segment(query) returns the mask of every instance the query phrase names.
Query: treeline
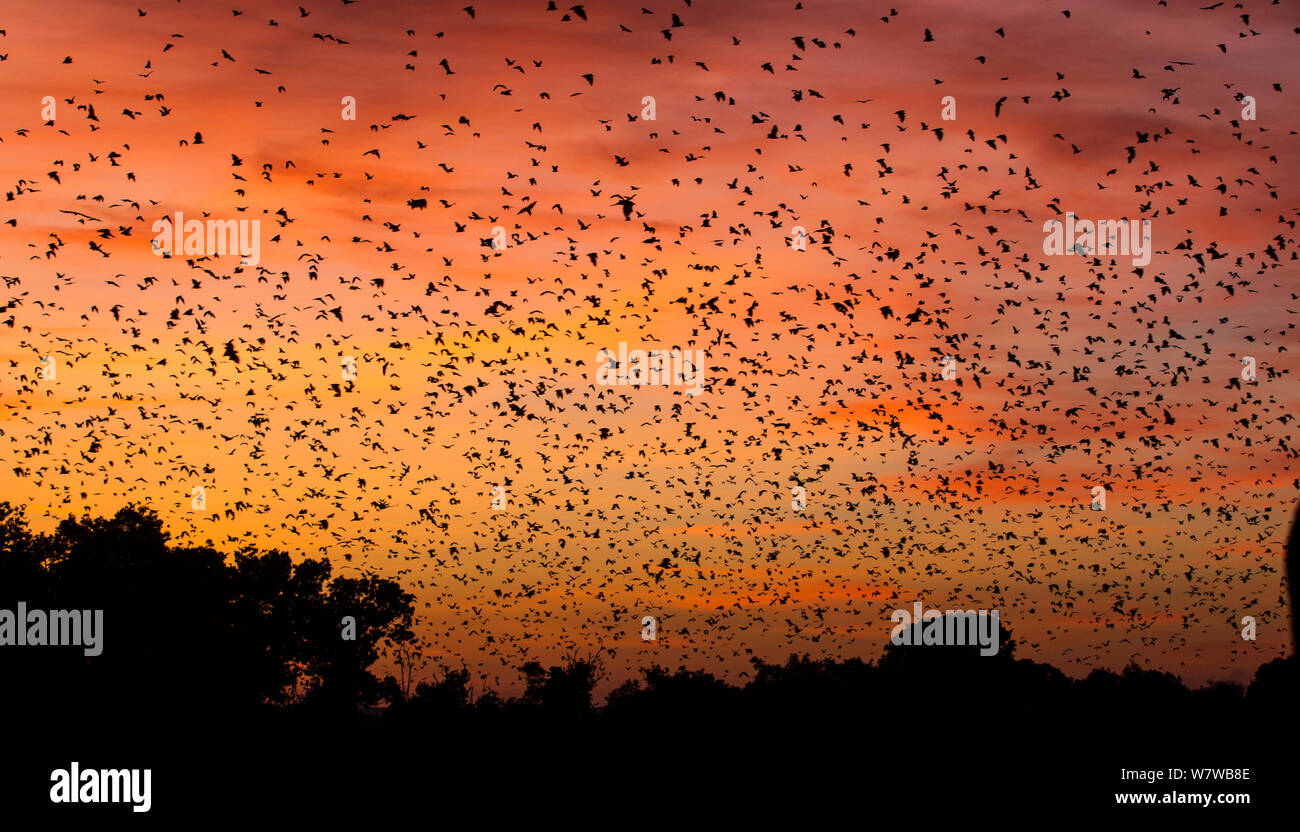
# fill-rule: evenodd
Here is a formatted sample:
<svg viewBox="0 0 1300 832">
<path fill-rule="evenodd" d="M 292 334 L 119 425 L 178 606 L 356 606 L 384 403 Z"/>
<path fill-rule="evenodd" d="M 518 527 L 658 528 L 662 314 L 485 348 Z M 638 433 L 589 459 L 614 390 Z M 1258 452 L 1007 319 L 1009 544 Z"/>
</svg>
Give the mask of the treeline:
<svg viewBox="0 0 1300 832">
<path fill-rule="evenodd" d="M 599 662 L 571 659 L 554 666 L 523 665 L 524 691 L 514 698 L 475 690 L 465 669 L 441 669 L 422 681 L 376 676 L 372 669 L 385 650 L 414 653 L 414 598 L 394 581 L 374 575 L 336 577 L 326 560 L 292 561 L 285 552 L 244 550 L 228 556 L 209 548 L 173 545 L 153 511 L 128 506 L 111 518 L 66 519 L 50 534 L 32 534 L 18 509 L 0 502 L 0 608 L 104 609 L 103 655 L 88 657 L 73 647 L 0 647 L 0 703 L 12 743 L 43 761 L 17 770 L 20 777 L 93 750 L 120 766 L 127 749 L 141 766 L 172 758 L 215 777 L 227 769 L 253 778 L 297 776 L 341 755 L 366 762 L 346 775 L 373 788 L 380 771 L 390 779 L 433 766 L 450 782 L 478 766 L 541 753 L 544 768 L 559 759 L 595 761 L 637 749 L 649 760 L 681 759 L 685 748 L 707 748 L 739 765 L 775 765 L 816 738 L 870 766 L 899 754 L 976 753 L 976 762 L 1002 752 L 1096 761 L 1134 742 L 1153 754 L 1214 753 L 1274 745 L 1279 732 L 1294 732 L 1300 680 L 1295 657 L 1267 662 L 1247 687 L 1223 682 L 1191 690 L 1173 674 L 1129 667 L 1118 673 L 1099 669 L 1077 680 L 1048 665 L 1017 657 L 1013 633 L 1003 626 L 998 654 L 982 658 L 977 647 L 887 647 L 879 660 L 817 660 L 793 655 L 782 665 L 754 660 L 749 681 L 736 686 L 701 670 L 649 668 L 598 703 Z M 355 640 L 340 636 L 344 616 L 356 618 Z M 1148 764 L 1127 751 L 1113 765 Z M 1250 765 L 1239 755 L 1219 765 Z M 165 776 L 159 801 L 169 804 Z"/>
<path fill-rule="evenodd" d="M 1074 680 L 1049 665 L 1018 658 L 1013 633 L 1003 625 L 998 655 L 979 657 L 977 648 L 887 646 L 880 660 L 816 660 L 792 655 L 783 666 L 754 660 L 750 681 L 738 687 L 700 670 L 652 668 L 613 691 L 602 706 L 592 696 L 603 674 L 598 662 L 571 659 L 555 666 L 523 665 L 525 688 L 519 697 L 503 698 L 490 691 L 474 694 L 468 671 L 445 669 L 414 685 L 371 672 L 382 651 L 394 650 L 409 663 L 414 649 L 414 597 L 393 580 L 371 574 L 337 578 L 327 560 L 307 558 L 294 563 L 285 552 L 246 549 L 229 556 L 209 548 L 174 546 L 152 510 L 129 506 L 110 518 L 67 518 L 50 534 L 32 534 L 20 510 L 0 501 L 0 609 L 13 609 L 20 600 L 30 608 L 105 610 L 103 654 L 90 659 L 74 648 L 0 647 L 0 674 L 25 683 L 3 688 L 7 706 L 28 710 L 66 706 L 69 695 L 84 707 L 87 691 L 104 707 L 121 711 L 147 699 L 155 709 L 172 700 L 213 709 L 213 714 L 271 708 L 280 711 L 373 713 L 376 705 L 388 705 L 385 718 L 398 722 L 530 719 L 536 716 L 565 720 L 680 719 L 695 714 L 733 715 L 792 710 L 823 714 L 894 706 L 936 707 L 1056 709 L 1123 712 L 1158 705 L 1163 711 L 1265 709 L 1294 690 L 1294 662 L 1278 659 L 1262 665 L 1248 688 L 1226 682 L 1190 690 L 1175 675 L 1131 666 L 1119 673 L 1101 670 Z M 355 638 L 342 637 L 344 617 L 355 619 Z"/>
</svg>

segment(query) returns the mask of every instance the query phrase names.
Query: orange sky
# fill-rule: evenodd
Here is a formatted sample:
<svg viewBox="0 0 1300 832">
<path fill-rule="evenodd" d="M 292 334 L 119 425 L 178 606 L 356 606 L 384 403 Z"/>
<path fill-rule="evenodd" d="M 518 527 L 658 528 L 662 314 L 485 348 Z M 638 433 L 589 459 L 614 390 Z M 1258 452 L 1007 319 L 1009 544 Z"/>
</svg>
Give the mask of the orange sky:
<svg viewBox="0 0 1300 832">
<path fill-rule="evenodd" d="M 601 651 L 613 683 L 649 660 L 741 676 L 751 655 L 877 656 L 896 606 L 999 608 L 1028 655 L 1076 673 L 1135 661 L 1188 677 L 1243 679 L 1283 649 L 1287 623 L 1279 555 L 1298 487 L 1291 469 L 1295 379 L 1296 110 L 1287 94 L 1300 15 L 1290 7 L 1096 2 L 1064 13 L 1041 3 L 909 3 L 896 14 L 850 2 L 582 6 L 587 19 L 537 2 L 454 5 L 264 3 L 111 5 L 60 0 L 10 10 L 0 39 L 5 190 L 0 256 L 7 306 L 0 314 L 0 445 L 8 449 L 0 484 L 42 530 L 65 512 L 110 513 L 129 499 L 154 506 L 178 540 L 281 548 L 396 577 L 417 594 L 428 658 L 476 667 L 481 683 L 511 689 L 519 660 Z M 698 398 L 674 389 L 596 387 L 595 352 L 619 343 L 707 350 L 709 384 Z M 1042 224 L 1066 210 L 1086 218 L 1151 217 L 1156 254 L 1139 275 L 1125 258 L 1045 257 Z M 174 214 L 261 220 L 261 260 L 158 258 L 150 249 L 153 221 Z M 1247 354 L 1259 362 L 1256 384 L 1229 388 Z M 356 358 L 358 378 L 335 393 L 343 355 Z M 660 641 L 641 642 L 640 618 L 660 617 Z M 502 252 L 485 245 L 499 224 L 516 240 Z M 958 381 L 939 378 L 941 354 L 959 358 Z M 1258 642 L 1240 640 L 1243 615 L 1260 620 Z M 58 359 L 57 380 L 36 379 L 41 357 Z M 1109 489 L 1106 512 L 1088 510 L 1096 484 Z M 788 244 L 795 225 L 813 235 L 805 252 Z M 190 511 L 192 487 L 208 489 L 207 510 Z M 1257 119 L 1243 121 L 1240 94 L 1256 97 Z M 808 509 L 792 512 L 790 487 L 802 484 Z M 44 97 L 57 100 L 53 125 L 41 123 Z M 356 98 L 356 121 L 342 119 L 344 96 Z M 645 95 L 655 97 L 656 119 L 640 119 Z"/>
</svg>

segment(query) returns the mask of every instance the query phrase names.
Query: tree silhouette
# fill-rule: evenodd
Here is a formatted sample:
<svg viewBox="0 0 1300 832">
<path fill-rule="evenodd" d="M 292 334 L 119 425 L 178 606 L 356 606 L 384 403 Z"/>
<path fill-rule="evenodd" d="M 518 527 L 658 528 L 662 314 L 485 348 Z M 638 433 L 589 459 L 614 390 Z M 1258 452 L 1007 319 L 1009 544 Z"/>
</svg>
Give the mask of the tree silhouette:
<svg viewBox="0 0 1300 832">
<path fill-rule="evenodd" d="M 544 668 L 537 662 L 528 662 L 521 667 L 526 683 L 526 688 L 519 703 L 522 707 L 536 710 L 554 719 L 571 719 L 589 716 L 593 713 L 592 692 L 603 671 L 595 660 L 586 660 L 570 657 L 563 664 Z"/>
<path fill-rule="evenodd" d="M 1298 506 L 1293 521 L 1287 545 L 1286 560 L 1286 570 L 1292 629 L 1292 656 L 1300 655 L 1300 616 L 1296 613 L 1300 608 L 1297 601 L 1297 583 L 1300 579 L 1300 506 Z"/>
<path fill-rule="evenodd" d="M 0 650 L 0 672 L 49 680 L 50 692 L 34 688 L 7 688 L 8 706 L 28 710 L 56 710 L 76 701 L 105 712 L 173 710 L 236 714 L 255 708 L 298 702 L 311 707 L 355 709 L 375 704 L 382 695 L 382 684 L 369 672 L 385 643 L 410 640 L 414 598 L 393 581 L 371 575 L 332 578 L 329 561 L 306 559 L 294 564 L 286 552 L 243 550 L 229 558 L 207 547 L 171 547 L 157 515 L 147 508 L 127 506 L 111 518 L 64 519 L 51 534 L 31 534 L 20 511 L 0 502 L 0 603 L 11 609 L 21 600 L 30 608 L 104 610 L 103 654 L 92 659 L 73 649 Z M 340 623 L 346 614 L 356 619 L 356 640 L 343 640 Z M 87 687 L 96 693 L 89 703 L 82 703 Z"/>
</svg>

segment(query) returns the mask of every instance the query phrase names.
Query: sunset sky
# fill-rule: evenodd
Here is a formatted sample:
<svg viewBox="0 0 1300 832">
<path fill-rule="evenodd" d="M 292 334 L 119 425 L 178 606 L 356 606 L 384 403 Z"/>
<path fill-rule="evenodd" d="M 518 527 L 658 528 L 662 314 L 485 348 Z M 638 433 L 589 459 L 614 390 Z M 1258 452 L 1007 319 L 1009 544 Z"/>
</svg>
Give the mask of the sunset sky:
<svg viewBox="0 0 1300 832">
<path fill-rule="evenodd" d="M 0 26 L 0 167 L 3 171 L 0 420 L 0 497 L 24 506 L 39 531 L 70 513 L 110 514 L 129 501 L 152 506 L 179 543 L 276 548 L 399 579 L 415 596 L 428 667 L 468 665 L 481 686 L 515 691 L 520 661 L 600 654 L 610 687 L 649 663 L 698 668 L 743 681 L 751 657 L 879 657 L 894 608 L 998 609 L 1024 655 L 1078 675 L 1137 662 L 1187 679 L 1245 681 L 1289 639 L 1281 550 L 1296 501 L 1297 121 L 1293 84 L 1300 11 L 1294 4 L 1109 2 L 792 2 L 594 3 L 548 11 L 546 2 L 456 3 L 48 2 L 11 7 Z M 173 216 L 261 221 L 260 264 L 241 268 L 236 256 L 160 258 L 150 249 L 154 221 Z M 1043 224 L 1068 212 L 1087 219 L 1150 219 L 1155 254 L 1143 269 L 1126 257 L 1046 256 Z M 705 389 L 597 386 L 596 353 L 619 346 L 706 351 Z M 640 639 L 642 616 L 659 619 L 658 641 Z M 1241 639 L 1242 617 L 1258 620 L 1258 640 Z M 1105 511 L 1090 510 L 1094 486 L 1107 489 Z M 355 358 L 357 379 L 341 381 L 342 358 Z M 1241 384 L 1244 357 L 1255 359 L 1256 381 Z M 55 379 L 37 377 L 44 356 L 56 359 Z M 206 509 L 191 510 L 192 488 L 206 488 Z M 956 379 L 942 378 L 941 356 L 956 358 Z M 489 245 L 497 225 L 511 238 L 502 251 Z M 810 235 L 804 252 L 790 245 L 796 226 Z M 792 488 L 806 489 L 806 509 L 792 509 Z"/>
</svg>

